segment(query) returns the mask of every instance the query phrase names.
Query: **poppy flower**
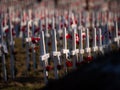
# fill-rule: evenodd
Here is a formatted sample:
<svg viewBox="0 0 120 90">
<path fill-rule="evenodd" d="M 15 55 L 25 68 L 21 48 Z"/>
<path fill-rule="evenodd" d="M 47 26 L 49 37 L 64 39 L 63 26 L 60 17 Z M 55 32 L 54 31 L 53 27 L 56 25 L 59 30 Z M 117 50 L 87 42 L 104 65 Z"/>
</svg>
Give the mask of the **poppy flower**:
<svg viewBox="0 0 120 90">
<path fill-rule="evenodd" d="M 86 35 L 84 34 L 81 36 L 84 38 L 86 38 Z"/>
<path fill-rule="evenodd" d="M 104 40 L 104 36 L 100 37 L 103 39 L 101 40 Z"/>
<path fill-rule="evenodd" d="M 79 41 L 80 39 L 78 34 L 76 34 L 76 43 L 79 44 Z"/>
<path fill-rule="evenodd" d="M 87 63 L 88 62 L 93 60 L 93 57 L 91 56 L 87 56 L 86 59 Z"/>
<path fill-rule="evenodd" d="M 51 30 L 52 29 L 52 25 L 50 24 L 48 24 L 48 30 Z"/>
<path fill-rule="evenodd" d="M 9 31 L 9 29 L 7 29 L 6 28 L 5 33 L 8 33 Z"/>
<path fill-rule="evenodd" d="M 16 34 L 14 30 L 12 30 L 12 35 L 15 36 Z"/>
<path fill-rule="evenodd" d="M 62 27 L 60 28 L 63 28 L 63 24 L 59 25 Z"/>
<path fill-rule="evenodd" d="M 34 47 L 35 52 L 36 51 L 40 48 L 36 46 L 37 47 Z"/>
<path fill-rule="evenodd" d="M 31 31 L 32 27 L 32 26 L 29 27 Z"/>
<path fill-rule="evenodd" d="M 68 39 L 72 39 L 72 36 L 69 34 L 67 34 L 66 37 Z"/>
<path fill-rule="evenodd" d="M 69 26 L 65 23 L 64 22 L 64 27 L 68 27 Z"/>
<path fill-rule="evenodd" d="M 32 37 L 31 40 L 33 43 L 36 43 L 41 39 L 37 37 L 37 38 Z"/>
<path fill-rule="evenodd" d="M 68 61 L 67 59 L 66 64 L 67 67 L 72 67 L 73 65 L 72 61 Z"/>
<path fill-rule="evenodd" d="M 42 26 L 44 29 L 46 27 L 44 23 Z"/>
<path fill-rule="evenodd" d="M 39 32 L 40 29 L 41 28 L 37 27 L 34 32 L 35 33 Z"/>
<path fill-rule="evenodd" d="M 79 44 L 79 41 L 76 40 L 76 44 Z"/>
<path fill-rule="evenodd" d="M 46 71 L 49 71 L 53 69 L 52 66 L 48 65 L 47 67 L 46 65 Z"/>
<path fill-rule="evenodd" d="M 115 30 L 114 27 L 111 27 L 111 30 L 114 31 Z"/>
<path fill-rule="evenodd" d="M 97 37 L 96 35 L 96 40 L 99 41 L 98 35 Z"/>
<path fill-rule="evenodd" d="M 27 26 L 23 26 L 21 29 L 22 33 L 23 32 L 25 31 Z"/>
<path fill-rule="evenodd" d="M 79 23 L 77 22 L 79 21 L 75 20 L 75 24 Z"/>
<path fill-rule="evenodd" d="M 73 23 L 73 21 L 71 21 L 70 24 L 71 26 Z"/>
<path fill-rule="evenodd" d="M 66 17 L 67 21 L 69 17 L 68 16 L 67 14 Z"/>
<path fill-rule="evenodd" d="M 118 35 L 120 36 L 120 31 L 118 31 Z"/>
</svg>

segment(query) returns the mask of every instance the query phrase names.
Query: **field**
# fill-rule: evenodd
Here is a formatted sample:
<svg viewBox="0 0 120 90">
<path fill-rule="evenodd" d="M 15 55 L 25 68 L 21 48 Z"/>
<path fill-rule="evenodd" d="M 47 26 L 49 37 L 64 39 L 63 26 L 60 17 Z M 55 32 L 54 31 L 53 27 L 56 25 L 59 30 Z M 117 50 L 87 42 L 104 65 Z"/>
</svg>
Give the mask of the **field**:
<svg viewBox="0 0 120 90">
<path fill-rule="evenodd" d="M 7 68 L 8 80 L 7 82 L 4 82 L 2 72 L 2 68 L 0 69 L 0 73 L 1 77 L 0 78 L 1 78 L 0 83 L 0 90 L 26 90 L 27 88 L 27 90 L 31 89 L 29 90 L 39 89 L 45 86 L 44 82 L 43 71 L 43 70 L 40 64 L 39 57 L 40 53 L 39 55 L 39 48 L 36 53 L 37 68 L 35 71 L 33 67 L 32 53 L 30 53 L 30 66 L 29 71 L 26 71 L 26 50 L 25 45 L 23 48 L 22 45 L 22 40 L 20 38 L 16 38 L 15 41 L 15 48 L 14 52 L 15 58 L 15 74 L 16 76 L 14 80 L 11 79 L 10 66 L 10 57 L 9 52 L 6 56 L 6 64 Z M 56 79 L 54 77 L 54 70 L 52 70 L 49 72 L 49 76 L 48 78 L 52 80 Z M 60 79 L 61 78 L 65 75 L 63 70 L 60 70 L 59 75 Z M 0 63 L 0 67 L 2 67 L 1 61 Z M 49 63 L 52 65 L 53 67 L 53 63 Z"/>
<path fill-rule="evenodd" d="M 8 80 L 7 82 L 4 82 L 3 78 L 1 73 L 0 90 L 38 90 L 42 89 L 44 90 L 48 89 L 57 90 L 61 90 L 65 89 L 72 90 L 78 88 L 80 89 L 85 88 L 85 89 L 89 87 L 89 88 L 93 88 L 97 89 L 100 88 L 102 89 L 102 87 L 109 88 L 109 84 L 111 85 L 112 89 L 117 88 L 119 88 L 119 85 L 118 85 L 120 81 L 119 75 L 120 69 L 119 70 L 120 56 L 119 58 L 120 51 L 118 50 L 113 51 L 108 53 L 103 56 L 100 56 L 92 62 L 88 63 L 84 63 L 79 66 L 77 70 L 73 71 L 69 67 L 69 72 L 66 76 L 63 70 L 61 70 L 59 75 L 60 79 L 55 81 L 53 69 L 49 74 L 49 81 L 48 85 L 45 85 L 44 82 L 43 75 L 42 71 L 43 71 L 39 61 L 39 49 L 36 54 L 38 56 L 36 57 L 37 63 L 37 68 L 35 71 L 33 68 L 33 62 L 31 58 L 30 63 L 30 67 L 29 71 L 26 71 L 26 52 L 25 48 L 22 47 L 22 44 L 21 39 L 16 38 L 15 41 L 15 52 L 14 50 L 15 58 L 15 69 L 16 77 L 13 81 L 11 78 L 10 71 L 10 56 L 8 53 L 6 56 L 6 64 L 7 68 Z M 32 58 L 32 56 L 30 53 L 30 57 Z M 87 85 L 88 87 L 83 87 Z M 53 65 L 53 63 L 50 64 Z M 0 67 L 2 67 L 1 64 Z M 95 86 L 97 87 L 95 88 L 94 85 Z M 1 71 L 2 72 L 2 68 Z M 61 88 L 58 88 L 59 87 Z"/>
</svg>

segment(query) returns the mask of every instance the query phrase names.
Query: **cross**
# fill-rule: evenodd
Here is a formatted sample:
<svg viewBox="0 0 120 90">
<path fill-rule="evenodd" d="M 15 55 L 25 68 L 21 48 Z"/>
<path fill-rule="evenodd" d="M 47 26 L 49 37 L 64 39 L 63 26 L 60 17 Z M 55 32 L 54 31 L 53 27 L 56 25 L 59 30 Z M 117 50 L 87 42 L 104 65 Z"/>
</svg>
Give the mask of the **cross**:
<svg viewBox="0 0 120 90">
<path fill-rule="evenodd" d="M 48 52 L 47 54 L 46 51 L 45 44 L 44 33 L 42 29 L 41 20 L 39 20 L 40 32 L 40 39 L 41 37 L 40 44 L 40 61 L 41 61 L 43 66 L 44 80 L 47 85 L 48 81 L 48 78 L 47 80 L 48 75 L 48 71 L 46 71 L 46 67 L 48 64 L 48 58 L 50 57 Z"/>
<path fill-rule="evenodd" d="M 76 67 L 77 55 L 79 52 L 78 48 L 77 50 L 76 47 L 76 39 L 77 27 L 75 23 L 74 16 L 72 13 L 73 24 L 72 27 L 73 31 L 72 36 L 72 49 L 71 54 L 73 57 L 72 61 L 73 59 L 73 69 L 76 69 Z"/>
<path fill-rule="evenodd" d="M 4 80 L 7 81 L 7 73 L 6 66 L 5 57 L 4 46 L 3 33 L 2 19 L 2 15 L 0 18 L 0 47 L 1 55 L 0 56 L 2 60 L 2 68 L 3 72 Z"/>
</svg>

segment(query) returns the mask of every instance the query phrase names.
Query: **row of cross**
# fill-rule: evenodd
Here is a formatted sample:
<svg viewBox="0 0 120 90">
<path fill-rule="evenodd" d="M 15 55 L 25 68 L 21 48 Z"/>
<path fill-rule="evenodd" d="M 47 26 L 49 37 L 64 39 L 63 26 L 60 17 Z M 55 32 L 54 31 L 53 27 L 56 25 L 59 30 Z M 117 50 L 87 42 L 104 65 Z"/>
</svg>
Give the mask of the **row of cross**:
<svg viewBox="0 0 120 90">
<path fill-rule="evenodd" d="M 66 74 L 67 72 L 67 68 L 71 66 L 74 69 L 83 62 L 89 62 L 95 58 L 96 58 L 98 52 L 102 54 L 103 54 L 111 50 L 111 46 L 114 42 L 119 49 L 120 32 L 119 29 L 120 22 L 119 17 L 120 19 L 119 13 L 107 12 L 88 12 L 84 11 L 80 12 L 68 11 L 64 13 L 62 11 L 59 15 L 57 11 L 53 11 L 51 15 L 46 9 L 46 13 L 44 10 L 44 16 L 42 16 L 42 11 L 40 16 L 38 16 L 36 12 L 36 14 L 32 13 L 32 9 L 27 12 L 25 11 L 24 10 L 22 14 L 17 15 L 9 9 L 7 13 L 2 13 L 0 17 L 0 56 L 2 59 L 2 64 L 4 80 L 7 81 L 7 74 L 5 58 L 5 53 L 11 53 L 10 54 L 11 75 L 14 80 L 15 77 L 14 62 L 14 57 L 15 57 L 13 53 L 14 51 L 14 43 L 15 45 L 14 38 L 18 37 L 22 39 L 22 43 L 27 45 L 26 46 L 26 71 L 30 68 L 29 64 L 30 60 L 29 53 L 30 55 L 30 48 L 32 51 L 34 69 L 36 69 L 36 53 L 35 49 L 37 48 L 37 44 L 40 51 L 40 62 L 43 69 L 45 83 L 49 82 L 48 81 L 48 77 L 51 67 L 49 64 L 49 58 L 51 58 L 52 57 L 54 65 L 54 74 L 56 79 L 60 78 L 59 77 L 59 70 L 63 67 Z M 10 52 L 6 49 L 9 47 L 10 48 Z M 51 49 L 49 51 L 49 48 L 53 48 Z M 83 57 L 85 56 L 86 58 Z"/>
</svg>

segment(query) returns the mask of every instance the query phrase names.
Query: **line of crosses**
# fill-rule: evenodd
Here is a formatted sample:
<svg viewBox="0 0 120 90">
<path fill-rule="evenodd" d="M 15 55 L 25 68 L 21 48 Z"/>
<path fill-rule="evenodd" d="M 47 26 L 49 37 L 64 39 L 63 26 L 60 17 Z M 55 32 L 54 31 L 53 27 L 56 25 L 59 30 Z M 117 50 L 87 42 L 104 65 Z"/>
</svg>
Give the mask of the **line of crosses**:
<svg viewBox="0 0 120 90">
<path fill-rule="evenodd" d="M 118 18 L 117 14 L 113 15 L 113 13 L 109 13 L 108 16 L 109 14 L 110 19 L 105 16 L 107 12 L 105 12 L 101 14 L 101 12 L 97 13 L 98 15 L 94 12 L 90 16 L 88 12 L 78 13 L 78 14 L 74 12 L 68 11 L 68 15 L 66 17 L 64 14 L 60 15 L 57 16 L 55 12 L 53 13 L 52 11 L 52 15 L 48 17 L 48 12 L 46 12 L 46 16 L 36 19 L 37 17 L 32 18 L 32 14 L 33 14 L 31 10 L 28 11 L 28 16 L 25 15 L 25 10 L 19 19 L 18 17 L 16 22 L 15 19 L 17 19 L 11 16 L 11 12 L 9 9 L 8 16 L 8 20 L 6 20 L 6 14 L 2 14 L 5 15 L 1 17 L 0 30 L 1 30 L 0 35 L 0 42 L 1 48 L 0 46 L 1 53 L 3 72 L 5 81 L 7 81 L 7 77 L 5 61 L 5 54 L 3 48 L 7 45 L 3 45 L 4 41 L 3 35 L 5 32 L 6 38 L 9 40 L 5 41 L 9 43 L 10 51 L 10 52 L 11 74 L 13 79 L 15 78 L 14 59 L 14 53 L 13 55 L 14 49 L 14 30 L 13 30 L 17 24 L 13 24 L 11 20 L 14 20 L 14 23 L 19 22 L 20 26 L 20 33 L 22 33 L 22 37 L 23 41 L 26 45 L 26 70 L 28 71 L 30 67 L 29 64 L 30 60 L 29 53 L 29 48 L 32 47 L 32 52 L 34 65 L 34 69 L 36 69 L 35 51 L 36 43 L 40 43 L 40 61 L 43 68 L 44 78 L 46 84 L 48 81 L 49 71 L 51 68 L 49 65 L 48 58 L 52 57 L 54 64 L 54 74 L 56 79 L 60 78 L 59 77 L 59 70 L 62 66 L 62 61 L 63 59 L 65 74 L 67 71 L 67 67 L 72 65 L 73 69 L 77 69 L 76 65 L 82 63 L 80 62 L 84 62 L 84 58 L 83 57 L 85 53 L 87 56 L 87 62 L 90 62 L 92 59 L 92 54 L 93 52 L 95 58 L 96 56 L 96 52 L 98 51 L 102 53 L 109 51 L 108 48 L 109 47 L 111 43 L 115 42 L 117 43 L 117 47 L 120 47 L 119 42 L 120 36 L 119 38 Z M 49 47 L 48 43 L 50 38 L 52 41 L 52 50 L 53 51 L 49 52 Z M 61 51 L 58 50 L 59 46 L 58 44 L 61 40 L 62 37 L 62 46 Z M 111 31 L 107 31 L 110 25 L 110 27 L 112 27 Z M 91 42 L 90 38 L 93 37 L 92 42 L 92 49 L 91 46 Z M 4 24 L 3 23 L 2 17 L 5 17 Z M 92 22 L 92 31 L 90 31 L 90 27 Z M 72 55 L 72 59 L 70 61 L 69 57 L 71 57 Z M 79 46 L 79 49 L 77 49 L 77 46 Z M 62 57 L 63 55 L 62 60 L 61 59 L 61 55 Z M 50 35 L 49 31 L 50 32 L 52 33 Z M 77 58 L 80 57 L 80 59 Z M 111 37 L 109 36 L 112 35 Z M 111 19 L 112 16 L 112 20 Z"/>
</svg>

